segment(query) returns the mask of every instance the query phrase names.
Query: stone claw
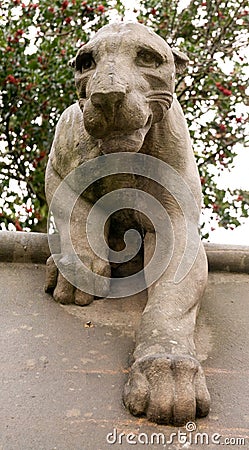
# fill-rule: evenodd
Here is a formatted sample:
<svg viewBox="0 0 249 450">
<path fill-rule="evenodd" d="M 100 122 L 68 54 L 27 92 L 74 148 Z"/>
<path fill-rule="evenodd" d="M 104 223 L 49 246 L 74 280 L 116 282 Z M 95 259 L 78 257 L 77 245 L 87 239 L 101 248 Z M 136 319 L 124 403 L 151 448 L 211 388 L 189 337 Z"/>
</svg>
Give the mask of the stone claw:
<svg viewBox="0 0 249 450">
<path fill-rule="evenodd" d="M 208 414 L 210 405 L 210 397 L 206 385 L 205 377 L 201 366 L 197 360 L 189 356 L 163 355 L 154 355 L 138 359 L 133 365 L 130 372 L 128 381 L 125 385 L 123 399 L 125 405 L 134 416 L 146 415 L 149 420 L 161 424 L 171 424 L 175 426 L 182 426 L 198 417 L 203 417 Z"/>
<path fill-rule="evenodd" d="M 94 295 L 87 293 L 76 287 L 67 280 L 59 271 L 55 263 L 55 259 L 60 259 L 60 266 L 65 264 L 66 269 L 65 273 L 71 272 L 76 274 L 76 280 L 77 278 L 77 268 L 75 264 L 74 257 L 70 258 L 70 255 L 65 256 L 61 255 L 53 255 L 48 258 L 46 265 L 46 276 L 45 291 L 52 294 L 55 301 L 64 304 L 74 303 L 81 306 L 85 306 L 91 303 L 94 299 Z M 85 258 L 80 259 L 86 260 L 86 264 L 90 267 L 92 271 L 99 275 L 107 277 L 106 285 L 103 290 L 107 295 L 109 290 L 109 286 L 110 268 L 109 264 L 104 261 L 95 260 L 91 261 L 88 254 Z"/>
</svg>

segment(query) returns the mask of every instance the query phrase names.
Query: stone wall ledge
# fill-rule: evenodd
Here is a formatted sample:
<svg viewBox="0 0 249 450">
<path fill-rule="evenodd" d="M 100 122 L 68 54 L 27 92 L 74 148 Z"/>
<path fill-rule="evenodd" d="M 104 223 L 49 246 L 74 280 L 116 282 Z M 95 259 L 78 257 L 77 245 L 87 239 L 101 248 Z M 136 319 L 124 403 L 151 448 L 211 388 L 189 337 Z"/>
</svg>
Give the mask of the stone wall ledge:
<svg viewBox="0 0 249 450">
<path fill-rule="evenodd" d="M 0 262 L 30 263 L 45 264 L 46 260 L 50 256 L 50 252 L 46 233 L 22 232 L 0 231 Z M 249 273 L 249 246 L 206 243 L 204 243 L 208 259 L 210 271 L 221 271 L 243 273 Z M 53 238 L 54 239 L 58 249 L 58 253 L 60 253 L 60 244 L 58 235 L 54 235 Z"/>
</svg>

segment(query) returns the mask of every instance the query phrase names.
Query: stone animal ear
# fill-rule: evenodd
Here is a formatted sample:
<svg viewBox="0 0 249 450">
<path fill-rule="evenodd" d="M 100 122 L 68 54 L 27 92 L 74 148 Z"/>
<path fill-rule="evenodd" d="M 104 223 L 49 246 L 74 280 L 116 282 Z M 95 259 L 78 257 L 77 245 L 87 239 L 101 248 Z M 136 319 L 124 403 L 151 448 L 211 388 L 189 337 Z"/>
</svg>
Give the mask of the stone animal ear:
<svg viewBox="0 0 249 450">
<path fill-rule="evenodd" d="M 76 57 L 73 58 L 68 61 L 68 66 L 75 68 L 76 61 Z"/>
<path fill-rule="evenodd" d="M 174 58 L 176 70 L 176 73 L 182 73 L 185 69 L 189 62 L 189 58 L 183 53 L 177 49 L 175 48 L 171 48 Z"/>
</svg>

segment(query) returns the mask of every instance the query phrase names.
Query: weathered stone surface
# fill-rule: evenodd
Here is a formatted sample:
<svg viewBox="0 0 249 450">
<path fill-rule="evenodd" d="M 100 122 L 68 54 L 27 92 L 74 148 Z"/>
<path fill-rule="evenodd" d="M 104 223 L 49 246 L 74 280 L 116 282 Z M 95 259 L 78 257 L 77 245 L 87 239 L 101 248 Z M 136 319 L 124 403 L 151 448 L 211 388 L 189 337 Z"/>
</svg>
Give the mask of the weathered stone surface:
<svg viewBox="0 0 249 450">
<path fill-rule="evenodd" d="M 248 406 L 249 400 L 248 370 L 249 364 L 249 315 L 245 313 L 248 309 L 249 295 L 249 279 L 247 274 L 211 273 L 198 318 L 195 338 L 198 356 L 202 362 L 212 400 L 212 406 L 209 416 L 196 421 L 196 431 L 188 432 L 185 427 L 179 428 L 154 424 L 143 418 L 133 417 L 123 406 L 121 400 L 123 385 L 127 376 L 128 365 L 134 346 L 134 333 L 138 329 L 140 317 L 146 301 L 143 294 L 126 299 L 104 299 L 95 301 L 85 309 L 75 305 L 61 306 L 52 301 L 50 296 L 44 293 L 45 265 L 0 263 L 0 293 L 1 303 L 0 326 L 0 360 L 1 372 L 0 449 L 5 450 L 107 450 L 111 448 L 131 448 L 128 442 L 130 433 L 134 434 L 135 448 L 141 450 L 145 448 L 164 448 L 171 450 L 181 450 L 184 444 L 177 436 L 178 430 L 186 434 L 186 445 L 198 450 L 223 448 L 248 448 L 249 426 Z M 153 433 L 161 433 L 160 442 L 152 441 Z M 149 445 L 144 444 L 147 435 Z M 161 436 L 165 438 L 165 447 Z"/>
</svg>

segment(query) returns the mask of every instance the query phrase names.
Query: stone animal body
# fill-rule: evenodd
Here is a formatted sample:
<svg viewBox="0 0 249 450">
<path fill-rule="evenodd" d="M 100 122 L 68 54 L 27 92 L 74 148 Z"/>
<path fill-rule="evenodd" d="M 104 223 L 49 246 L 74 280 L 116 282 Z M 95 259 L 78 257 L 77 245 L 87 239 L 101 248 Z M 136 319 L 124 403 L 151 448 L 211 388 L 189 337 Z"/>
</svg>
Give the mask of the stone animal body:
<svg viewBox="0 0 249 450">
<path fill-rule="evenodd" d="M 164 190 L 153 181 L 131 175 L 123 174 L 120 166 L 120 175 L 100 180 L 97 186 L 88 189 L 76 202 L 71 219 L 71 235 L 77 254 L 93 272 L 109 277 L 111 273 L 110 264 L 97 256 L 89 246 L 85 224 L 93 203 L 103 194 L 118 188 L 133 188 L 145 190 L 159 200 L 170 216 L 177 244 L 167 269 L 155 283 L 148 287 L 148 301 L 142 316 L 141 323 L 136 339 L 133 364 L 124 391 L 124 403 L 134 415 L 147 415 L 149 420 L 161 423 L 183 424 L 197 416 L 204 416 L 208 413 L 210 400 L 203 371 L 195 355 L 194 334 L 196 317 L 207 279 L 207 265 L 206 256 L 198 235 L 198 217 L 201 199 L 201 188 L 186 123 L 179 102 L 173 97 L 175 73 L 181 71 L 187 65 L 187 59 L 182 53 L 170 48 L 160 37 L 142 24 L 111 24 L 99 30 L 93 38 L 80 49 L 71 63 L 75 70 L 75 78 L 79 101 L 65 110 L 58 123 L 46 173 L 46 194 L 49 205 L 62 180 L 78 166 L 101 155 L 126 152 L 150 155 L 170 165 L 190 188 L 194 201 L 198 205 L 197 213 L 192 203 L 187 205 L 189 212 L 188 226 L 193 232 L 193 245 L 197 245 L 197 255 L 185 277 L 178 283 L 174 283 L 174 275 L 182 258 L 186 243 L 184 214 L 171 193 Z M 126 229 L 135 228 L 143 235 L 143 254 L 144 266 L 150 260 L 155 244 L 156 235 L 151 223 L 144 215 L 128 209 L 118 212 L 105 228 L 106 238 L 116 250 L 120 250 L 120 236 Z M 47 289 L 52 291 L 56 302 L 86 305 L 93 300 L 93 295 L 76 288 L 59 273 L 50 258 L 48 263 Z M 65 233 L 63 213 L 57 217 L 56 223 L 61 239 L 61 264 L 73 266 Z M 170 250 L 165 241 L 165 258 Z M 180 194 L 183 200 L 187 198 L 184 189 Z"/>
</svg>

